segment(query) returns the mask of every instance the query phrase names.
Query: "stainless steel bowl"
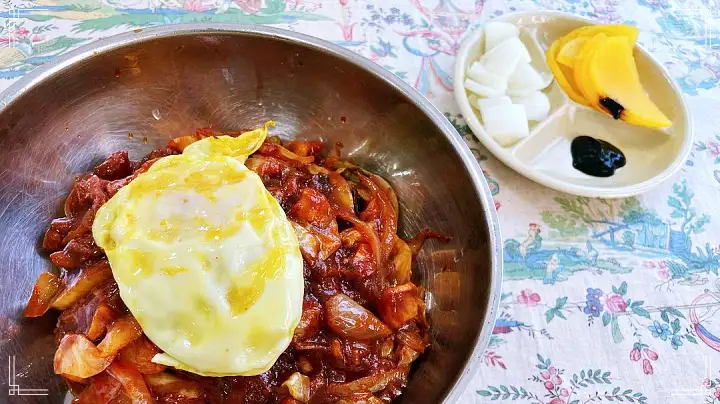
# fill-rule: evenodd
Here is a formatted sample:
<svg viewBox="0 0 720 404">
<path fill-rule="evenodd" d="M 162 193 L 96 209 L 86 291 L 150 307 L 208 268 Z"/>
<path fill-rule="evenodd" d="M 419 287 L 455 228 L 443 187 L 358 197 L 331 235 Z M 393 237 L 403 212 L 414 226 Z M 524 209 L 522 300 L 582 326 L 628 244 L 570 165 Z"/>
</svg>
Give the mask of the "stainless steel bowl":
<svg viewBox="0 0 720 404">
<path fill-rule="evenodd" d="M 15 358 L 15 373 L 8 379 L 21 388 L 47 388 L 50 396 L 10 397 L 9 403 L 61 402 L 65 389 L 52 371 L 54 315 L 36 319 L 22 319 L 21 314 L 37 275 L 51 267 L 38 245 L 49 221 L 58 215 L 75 175 L 86 171 L 116 150 L 128 150 L 134 159 L 171 138 L 204 127 L 232 129 L 257 127 L 270 118 L 279 122 L 274 132 L 290 138 L 319 138 L 344 144 L 343 152 L 361 165 L 391 181 L 400 201 L 402 234 L 411 235 L 426 227 L 453 236 L 449 244 L 430 242 L 418 258 L 416 280 L 427 289 L 433 339 L 429 353 L 417 364 L 402 403 L 455 403 L 475 371 L 489 339 L 500 294 L 502 262 L 501 239 L 491 194 L 473 155 L 443 115 L 407 84 L 368 60 L 332 44 L 303 35 L 265 27 L 212 24 L 159 27 L 103 39 L 46 64 L 7 90 L 0 98 L 0 238 L 0 359 Z M 458 275 L 440 275 L 444 271 Z"/>
</svg>

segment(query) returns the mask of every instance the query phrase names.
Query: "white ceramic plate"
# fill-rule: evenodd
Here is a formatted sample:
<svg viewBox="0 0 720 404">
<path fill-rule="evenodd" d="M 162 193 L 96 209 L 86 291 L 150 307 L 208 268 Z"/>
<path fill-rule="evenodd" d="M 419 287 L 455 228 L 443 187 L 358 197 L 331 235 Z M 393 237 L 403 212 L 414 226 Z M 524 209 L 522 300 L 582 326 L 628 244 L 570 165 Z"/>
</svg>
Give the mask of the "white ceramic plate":
<svg viewBox="0 0 720 404">
<path fill-rule="evenodd" d="M 455 99 L 465 120 L 476 136 L 492 153 L 507 165 L 533 181 L 563 192 L 584 196 L 611 198 L 632 196 L 646 191 L 672 176 L 684 163 L 692 147 L 692 131 L 690 117 L 680 89 L 660 63 L 638 45 L 635 49 L 635 58 L 642 84 L 654 102 L 673 122 L 672 126 L 663 130 L 650 129 L 631 125 L 571 101 L 555 81 L 544 91 L 552 101 L 550 115 L 543 121 L 530 123 L 530 136 L 508 147 L 502 147 L 486 133 L 479 119 L 479 111 L 472 108 L 468 100 L 468 93 L 463 84 L 468 66 L 482 55 L 484 44 L 483 29 L 479 29 L 466 39 L 457 56 L 454 74 Z M 576 28 L 596 23 L 590 20 L 564 13 L 548 11 L 536 11 L 508 14 L 492 20 L 514 23 L 521 28 L 520 38 L 530 50 L 534 66 L 538 71 L 550 73 L 545 60 L 545 52 L 555 40 Z M 589 176 L 573 168 L 570 146 L 572 140 L 582 134 L 609 142 L 619 148 L 626 156 L 627 164 L 610 177 L 604 178 Z"/>
</svg>

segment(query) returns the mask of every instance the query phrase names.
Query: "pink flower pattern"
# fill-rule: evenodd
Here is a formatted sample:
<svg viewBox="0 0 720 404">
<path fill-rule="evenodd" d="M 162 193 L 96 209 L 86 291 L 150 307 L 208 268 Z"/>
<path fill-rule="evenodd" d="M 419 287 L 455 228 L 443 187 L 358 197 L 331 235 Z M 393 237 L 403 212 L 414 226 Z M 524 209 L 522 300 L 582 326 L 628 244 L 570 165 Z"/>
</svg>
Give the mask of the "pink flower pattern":
<svg viewBox="0 0 720 404">
<path fill-rule="evenodd" d="M 643 372 L 647 375 L 652 375 L 654 372 L 653 367 L 650 361 L 651 360 L 645 359 L 643 361 Z"/>
<path fill-rule="evenodd" d="M 604 304 L 608 313 L 612 315 L 619 313 L 625 312 L 628 306 L 623 296 L 613 293 L 609 293 L 605 298 Z"/>
<path fill-rule="evenodd" d="M 710 141 L 707 145 L 710 152 L 714 157 L 720 157 L 720 142 L 714 141 Z"/>
<path fill-rule="evenodd" d="M 195 12 L 201 12 L 209 9 L 210 8 L 203 5 L 201 0 L 185 0 L 183 8 L 188 11 Z"/>
<path fill-rule="evenodd" d="M 0 45 L 7 45 L 15 42 L 22 38 L 27 38 L 32 32 L 22 26 L 20 27 L 11 27 L 8 29 L 12 30 L 12 34 L 0 35 Z"/>
<path fill-rule="evenodd" d="M 538 293 L 534 293 L 531 289 L 523 289 L 520 294 L 517 298 L 517 302 L 524 305 L 531 307 L 537 306 L 537 304 L 541 301 L 541 297 Z"/>
<path fill-rule="evenodd" d="M 565 370 L 557 368 L 552 364 L 551 360 L 538 355 L 537 374 L 528 380 L 541 384 L 544 392 L 533 393 L 533 386 L 500 385 L 500 387 L 490 386 L 486 389 L 476 391 L 479 395 L 493 401 L 501 398 L 504 391 L 518 392 L 517 396 L 522 396 L 531 399 L 531 403 L 565 404 L 571 403 L 576 404 L 584 389 L 588 389 L 592 386 L 599 385 L 613 385 L 611 372 L 604 372 L 600 370 L 584 369 L 579 372 L 568 375 L 569 384 L 564 381 L 562 375 L 567 374 Z M 616 387 L 610 392 L 603 393 L 603 400 L 612 401 L 626 401 L 647 404 L 647 397 L 641 392 L 637 392 L 632 389 L 624 389 Z M 646 358 L 651 372 L 652 368 Z M 540 400 L 541 395 L 547 399 Z"/>
<path fill-rule="evenodd" d="M 262 4 L 261 0 L 233 0 L 241 9 L 249 13 L 256 13 L 260 11 Z"/>
</svg>

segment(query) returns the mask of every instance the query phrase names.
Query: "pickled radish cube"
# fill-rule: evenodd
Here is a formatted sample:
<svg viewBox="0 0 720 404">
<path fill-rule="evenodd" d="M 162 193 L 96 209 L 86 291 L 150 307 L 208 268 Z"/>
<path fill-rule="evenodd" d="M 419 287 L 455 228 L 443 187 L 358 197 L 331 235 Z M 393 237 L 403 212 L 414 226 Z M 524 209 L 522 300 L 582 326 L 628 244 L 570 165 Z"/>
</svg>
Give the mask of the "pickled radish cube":
<svg viewBox="0 0 720 404">
<path fill-rule="evenodd" d="M 519 63 L 512 74 L 508 77 L 507 88 L 507 94 L 511 96 L 525 96 L 535 91 L 540 90 L 546 87 L 546 83 L 543 77 L 528 63 Z"/>
<path fill-rule="evenodd" d="M 515 104 L 522 105 L 525 109 L 527 119 L 531 121 L 539 121 L 545 119 L 549 114 L 551 106 L 550 101 L 547 95 L 540 91 L 535 91 L 523 97 L 513 97 L 511 101 Z"/>
<path fill-rule="evenodd" d="M 467 78 L 464 83 L 464 87 L 469 91 L 479 96 L 486 97 L 494 97 L 504 95 L 504 89 L 500 90 L 496 88 L 492 88 L 481 84 Z"/>
<path fill-rule="evenodd" d="M 485 131 L 499 144 L 504 147 L 509 146 L 524 138 L 529 137 L 529 129 L 528 122 L 524 106 L 520 105 L 513 104 L 509 105 L 497 105 L 487 109 L 485 114 L 483 114 L 483 120 Z"/>
<path fill-rule="evenodd" d="M 519 28 L 514 24 L 503 22 L 489 22 L 484 26 L 485 44 L 485 52 L 488 52 L 507 39 L 519 36 Z"/>
<path fill-rule="evenodd" d="M 489 98 L 485 98 L 477 99 L 475 104 L 476 108 L 480 110 L 481 114 L 481 119 L 485 113 L 486 114 L 489 109 L 495 106 L 502 105 L 511 105 L 512 101 L 510 97 L 504 96 Z"/>
<path fill-rule="evenodd" d="M 494 88 L 504 93 L 507 89 L 507 77 L 501 76 L 490 72 L 479 62 L 474 62 L 468 69 L 467 76 L 474 81 L 488 87 Z"/>
<path fill-rule="evenodd" d="M 480 58 L 480 62 L 485 69 L 490 72 L 508 78 L 514 71 L 519 63 L 530 63 L 532 59 L 527 48 L 519 38 L 514 37 L 505 40 L 487 52 Z"/>
</svg>

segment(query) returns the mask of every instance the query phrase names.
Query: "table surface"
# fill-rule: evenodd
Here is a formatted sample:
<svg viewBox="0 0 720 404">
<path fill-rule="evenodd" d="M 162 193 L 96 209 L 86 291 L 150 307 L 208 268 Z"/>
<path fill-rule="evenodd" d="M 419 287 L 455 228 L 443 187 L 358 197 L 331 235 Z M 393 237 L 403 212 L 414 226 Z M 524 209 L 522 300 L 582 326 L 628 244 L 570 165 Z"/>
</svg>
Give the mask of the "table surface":
<svg viewBox="0 0 720 404">
<path fill-rule="evenodd" d="M 505 240 L 505 273 L 500 313 L 481 367 L 464 394 L 462 402 L 474 403 L 499 402 L 573 404 L 608 402 L 673 403 L 720 403 L 720 216 L 718 208 L 720 173 L 720 0 L 186 0 L 6 0 L 0 3 L 0 18 L 5 22 L 0 33 L 0 90 L 38 66 L 71 49 L 99 38 L 141 27 L 199 21 L 268 24 L 324 38 L 366 56 L 410 83 L 448 116 L 474 152 L 493 190 Z M 476 142 L 454 106 L 450 73 L 461 39 L 490 18 L 509 12 L 534 9 L 562 10 L 609 23 L 637 24 L 643 31 L 639 41 L 664 63 L 684 92 L 696 128 L 693 150 L 680 174 L 646 195 L 622 200 L 604 200 L 576 197 L 549 190 L 524 178 L 504 166 Z"/>
</svg>

